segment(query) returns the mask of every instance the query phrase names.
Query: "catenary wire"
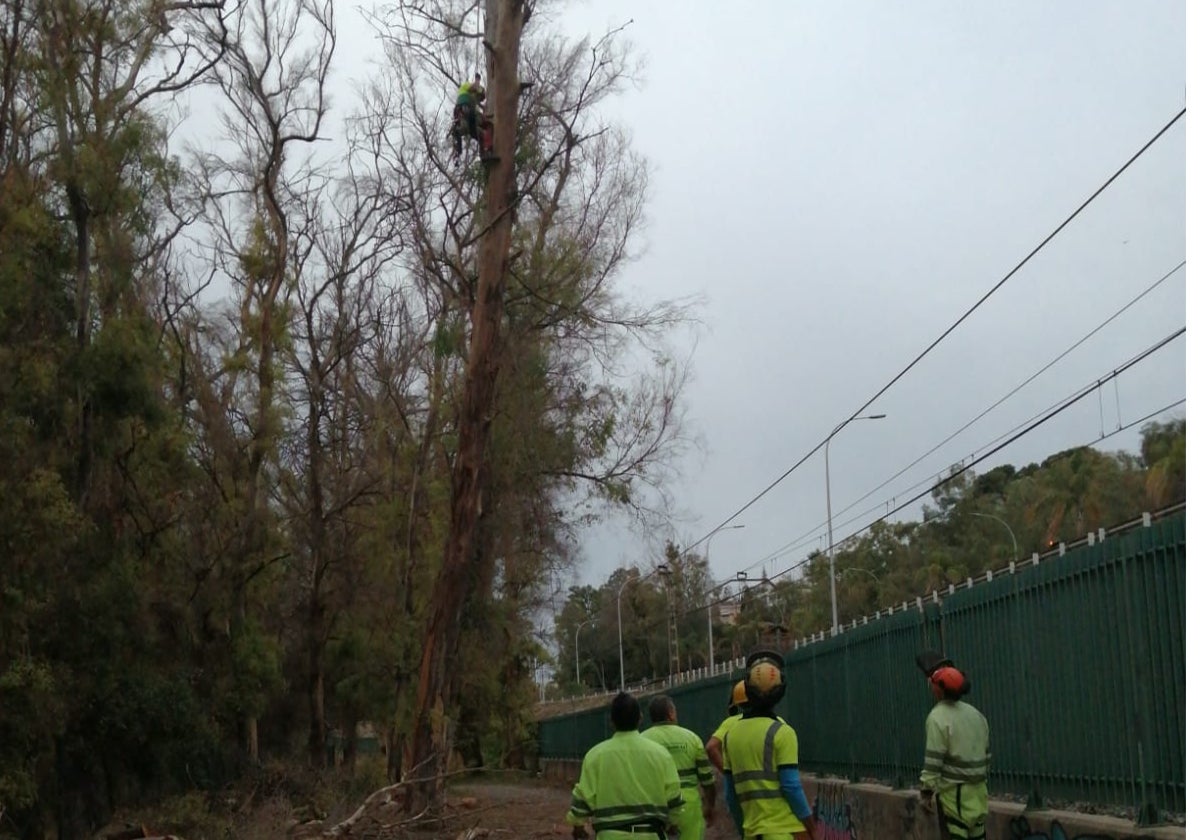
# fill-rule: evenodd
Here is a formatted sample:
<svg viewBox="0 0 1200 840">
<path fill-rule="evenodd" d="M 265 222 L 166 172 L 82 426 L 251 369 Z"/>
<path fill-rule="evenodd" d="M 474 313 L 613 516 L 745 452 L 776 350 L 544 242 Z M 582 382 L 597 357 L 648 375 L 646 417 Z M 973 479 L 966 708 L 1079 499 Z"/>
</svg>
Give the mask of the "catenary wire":
<svg viewBox="0 0 1200 840">
<path fill-rule="evenodd" d="M 1148 141 L 1031 251 L 933 341 L 860 407 L 779 476 L 711 530 L 682 551 L 688 552 L 730 523 L 771 491 L 808 460 L 844 426 L 850 422 L 875 402 L 935 348 L 1047 245 L 1182 118 L 1186 112 L 1186 107 L 1181 110 Z"/>
<path fill-rule="evenodd" d="M 1112 372 L 1099 380 L 1091 382 L 1017 425 L 979 446 L 970 456 L 956 463 L 964 470 L 972 468 L 978 461 L 987 456 L 977 456 L 978 451 L 987 449 L 1018 431 L 1023 433 L 1041 424 L 1049 415 L 1056 414 L 1069 405 L 1073 405 L 1085 396 L 1096 391 L 1102 384 L 1110 379 L 1114 381 L 1120 373 L 1170 343 L 1183 334 L 1185 328 L 1181 328 L 1130 359 Z M 746 571 L 816 541 L 808 537 L 823 527 L 822 522 L 741 570 Z M 946 470 L 940 469 L 934 474 L 918 480 L 895 495 L 902 496 L 934 479 L 938 479 Z M 886 504 L 886 500 L 867 509 L 858 515 L 842 522 L 843 526 L 863 519 Z M 903 505 L 889 509 L 884 518 L 902 509 Z M 849 508 L 844 508 L 839 514 L 845 513 Z M 840 539 L 834 545 L 841 545 Z"/>
<path fill-rule="evenodd" d="M 848 520 L 841 518 L 866 499 L 883 489 L 985 417 L 1135 305 L 1186 265 L 1184 260 L 1153 282 L 1091 330 L 965 424 L 894 474 L 836 512 L 832 518 L 837 526 L 844 526 L 868 516 L 888 501 L 871 506 L 858 515 Z M 739 571 L 745 572 L 811 544 L 821 542 L 824 535 L 817 533 L 827 526 L 822 522 Z M 932 475 L 923 478 L 892 495 L 892 500 L 939 476 L 943 470 L 939 470 Z M 1016 429 L 1037 419 L 1041 414 L 1056 408 L 1055 404 L 1018 425 Z M 1014 430 L 1009 430 L 976 448 L 986 448 Z M 1074 394 L 1063 399 L 1070 399 Z"/>
<path fill-rule="evenodd" d="M 882 516 L 837 541 L 833 547 L 840 547 L 891 515 L 912 505 L 965 472 L 975 464 L 996 454 L 1043 425 L 1121 374 L 1139 364 L 1184 334 L 1187 327 L 1180 327 L 1157 342 L 1070 396 L 1056 403 L 1052 409 L 1043 411 L 1035 422 L 1024 424 L 968 464 L 958 466 L 947 475 Z M 1185 397 L 1110 432 L 1102 434 L 1084 446 L 1091 446 L 1109 437 L 1122 432 L 1183 403 Z M 750 586 L 743 587 L 742 594 L 755 590 L 808 565 L 809 557 L 804 559 L 770 576 L 765 575 Z M 675 620 L 708 609 L 728 599 L 723 597 L 675 614 Z M 650 625 L 648 629 L 658 629 L 667 622 L 666 617 Z M 708 594 L 724 587 L 727 582 L 707 590 Z"/>
<path fill-rule="evenodd" d="M 1186 402 L 1186 396 L 1154 410 L 1127 424 L 1100 435 L 1083 445 L 1087 447 L 1093 446 L 1107 439 L 1137 426 L 1159 415 L 1178 407 Z M 739 594 L 752 592 L 808 565 L 812 559 L 807 557 L 769 577 L 765 576 L 744 587 Z M 898 509 L 905 507 L 918 501 L 961 473 L 955 473 L 929 487 L 903 504 Z M 727 597 L 681 611 L 676 617 L 677 619 L 709 608 L 730 598 Z M 834 544 L 838 547 L 863 533 L 887 517 L 880 517 Z M 989 454 L 993 454 L 1022 436 L 1025 432 L 1021 432 Z M 1091 386 L 1087 393 L 1091 393 L 1099 384 Z M 664 622 L 660 621 L 650 627 L 657 628 Z"/>
<path fill-rule="evenodd" d="M 1158 279 L 1111 315 L 1023 381 L 955 431 L 887 479 L 847 505 L 835 515 L 834 519 L 886 487 L 905 473 L 945 446 L 1008 400 L 1103 329 L 1183 268 L 1187 264 L 1185 259 Z"/>
</svg>

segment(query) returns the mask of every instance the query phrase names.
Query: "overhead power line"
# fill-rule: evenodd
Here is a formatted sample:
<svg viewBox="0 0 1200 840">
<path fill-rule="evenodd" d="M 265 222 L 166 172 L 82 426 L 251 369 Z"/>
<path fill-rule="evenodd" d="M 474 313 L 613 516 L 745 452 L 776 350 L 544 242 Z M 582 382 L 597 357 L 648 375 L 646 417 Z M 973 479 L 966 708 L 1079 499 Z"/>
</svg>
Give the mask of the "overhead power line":
<svg viewBox="0 0 1200 840">
<path fill-rule="evenodd" d="M 1081 446 L 1091 447 L 1107 439 L 1137 426 L 1159 415 L 1183 405 L 1186 401 L 1186 396 L 1171 402 L 1111 431 L 1103 433 Z M 963 470 L 959 470 L 926 489 L 903 504 L 898 509 L 913 504 L 960 475 Z M 770 577 L 759 581 L 754 586 L 746 587 L 746 591 L 751 591 L 766 582 L 771 582 L 809 564 L 810 559 L 806 558 Z M 892 514 L 889 512 L 886 516 L 879 517 L 836 543 L 838 547 L 870 529 L 870 528 Z M 1002 444 L 1005 446 L 1022 436 L 1024 431 Z M 1098 383 L 1081 396 L 1086 396 L 1094 391 L 1099 385 Z M 706 608 L 702 606 L 693 609 L 697 611 Z M 998 451 L 1002 446 L 993 451 Z"/>
<path fill-rule="evenodd" d="M 1183 405 L 1187 401 L 1185 397 L 1153 410 L 1122 426 L 1101 434 L 1082 446 L 1089 447 L 1135 427 L 1159 415 Z M 811 558 L 805 558 L 768 577 L 761 578 L 743 588 L 742 594 L 754 591 L 810 564 Z M 962 473 L 957 472 L 922 491 L 900 507 L 905 507 L 918 501 Z M 874 525 L 884 520 L 886 516 L 876 519 L 836 543 L 840 549 L 842 544 L 867 531 Z M 679 617 L 702 611 L 721 602 L 714 601 L 703 605 L 691 608 L 681 613 Z M 1023 431 L 1004 444 L 1006 446 L 1024 434 Z M 1099 385 L 1093 385 L 1083 396 L 1093 392 Z M 662 622 L 652 626 L 656 629 Z"/>
<path fill-rule="evenodd" d="M 969 464 L 960 466 L 882 516 L 844 537 L 835 544 L 839 548 L 896 512 L 914 504 L 964 473 L 976 464 L 998 453 L 1060 414 L 1113 379 L 1144 361 L 1186 333 L 1186 327 L 1180 327 L 1106 374 L 1036 415 L 1034 420 L 1022 424 Z M 1102 434 L 1083 446 L 1091 446 L 1183 404 L 1185 397 L 1153 411 L 1110 432 Z M 752 592 L 808 565 L 810 558 L 805 558 L 768 577 L 765 575 L 750 585 L 743 587 L 741 594 Z M 729 598 L 719 598 L 677 613 L 676 619 L 706 610 Z M 648 625 L 648 630 L 657 630 L 666 625 L 667 617 Z M 709 589 L 706 594 L 723 588 L 723 584 Z"/>
<path fill-rule="evenodd" d="M 846 506 L 835 515 L 834 519 L 881 490 L 959 436 L 1031 383 L 1111 323 L 1184 267 L 1186 259 L 1154 282 L 1062 352 L 955 431 L 893 475 Z"/>
<path fill-rule="evenodd" d="M 856 522 L 889 503 L 885 501 L 868 508 L 849 520 L 841 519 L 844 515 L 868 498 L 875 494 L 962 434 L 1114 321 L 1187 265 L 1185 260 L 1153 282 L 1079 339 L 965 424 L 933 446 L 900 470 L 836 512 L 832 518 L 838 526 Z M 739 571 L 748 572 L 756 566 L 768 563 L 811 544 L 820 544 L 826 524 L 822 522 Z M 1055 408 L 1057 404 L 1046 409 L 982 445 L 980 449 L 988 447 L 1006 435 L 1037 419 L 1044 413 Z M 936 478 L 941 470 L 892 495 L 892 500 Z"/>
<path fill-rule="evenodd" d="M 1130 422 L 1098 436 L 1081 446 L 1089 447 L 1136 427 L 1166 412 L 1185 404 L 1186 396 L 1149 412 Z M 744 586 L 738 595 L 742 596 L 756 591 L 791 573 L 806 567 L 811 562 L 810 558 L 805 558 L 769 577 L 764 577 Z M 713 607 L 730 599 L 725 597 L 682 611 L 676 616 L 676 620 Z M 886 515 L 875 520 L 842 540 L 837 541 L 839 546 L 868 530 L 874 525 L 886 518 Z M 937 489 L 944 481 L 926 489 L 902 506 L 913 503 Z M 659 630 L 666 624 L 666 618 L 649 625 L 649 630 Z M 714 587 L 710 592 L 722 587 Z"/>
<path fill-rule="evenodd" d="M 1088 447 L 1094 446 L 1102 441 L 1135 427 L 1159 415 L 1183 405 L 1187 401 L 1185 396 L 1154 410 L 1129 423 L 1102 434 L 1082 446 Z M 739 594 L 743 596 L 769 585 L 773 585 L 776 580 L 809 565 L 812 558 L 806 558 L 769 577 L 764 576 L 753 583 L 743 587 Z M 886 515 L 875 520 L 837 543 L 838 546 L 869 530 L 873 525 L 885 519 Z M 688 609 L 678 615 L 677 619 L 712 607 L 722 601 L 715 601 Z M 939 482 L 916 496 L 903 506 L 912 503 L 929 494 L 944 482 Z M 664 623 L 660 621 L 650 628 L 657 629 Z M 945 480 L 952 480 L 953 476 Z"/>
<path fill-rule="evenodd" d="M 1186 114 L 1186 107 L 1181 110 L 1052 231 L 977 301 L 952 323 L 933 341 L 835 429 L 839 429 L 850 422 L 868 408 L 889 390 L 978 309 L 1078 216 Z M 808 460 L 832 437 L 833 432 L 823 438 L 802 457 L 764 488 L 715 527 L 682 551 L 689 551 L 730 523 L 771 491 Z"/>
<path fill-rule="evenodd" d="M 1098 390 L 1101 386 L 1172 342 L 1184 333 L 1185 328 L 1180 328 L 1130 359 L 1098 380 L 1091 382 L 980 446 L 976 451 L 989 450 L 982 455 L 973 454 L 970 458 L 962 459 L 949 478 L 940 480 L 936 487 L 972 468 L 979 462 L 1038 426 L 1088 395 Z M 789 553 L 813 541 L 809 537 L 824 526 L 822 522 L 742 570 L 745 571 Z M 940 477 L 946 470 L 939 470 L 934 474 L 921 479 L 900 491 L 897 495 L 902 496 Z M 882 501 L 847 522 L 851 523 L 863 519 L 887 503 Z M 906 503 L 889 509 L 884 516 L 874 521 L 882 521 L 913 502 Z M 861 532 L 861 529 L 835 543 L 837 545 Z M 915 498 L 920 498 L 932 491 L 931 487 Z M 1006 441 L 997 448 L 992 448 L 1001 441 Z"/>
</svg>

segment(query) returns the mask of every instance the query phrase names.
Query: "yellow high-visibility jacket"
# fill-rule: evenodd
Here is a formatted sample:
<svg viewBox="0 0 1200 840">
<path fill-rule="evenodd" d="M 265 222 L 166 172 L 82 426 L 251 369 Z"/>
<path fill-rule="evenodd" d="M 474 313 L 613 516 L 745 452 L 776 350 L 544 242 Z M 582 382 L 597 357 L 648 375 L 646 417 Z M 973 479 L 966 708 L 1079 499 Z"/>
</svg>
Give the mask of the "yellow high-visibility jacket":
<svg viewBox="0 0 1200 840">
<path fill-rule="evenodd" d="M 680 840 L 700 840 L 704 833 L 704 823 L 699 785 L 714 786 L 713 770 L 702 742 L 695 733 L 674 723 L 665 722 L 653 725 L 642 733 L 643 737 L 661 745 L 670 753 L 678 771 L 682 795 L 686 802 L 679 818 Z"/>
<path fill-rule="evenodd" d="M 636 826 L 666 828 L 670 825 L 677 825 L 684 805 L 678 773 L 673 759 L 665 748 L 634 731 L 615 732 L 612 737 L 591 748 L 585 756 L 578 781 L 572 792 L 571 805 L 565 820 L 572 825 L 584 825 L 590 820 L 598 840 L 646 839 L 644 833 L 637 834 L 624 830 Z"/>
<path fill-rule="evenodd" d="M 921 789 L 933 791 L 937 795 L 947 830 L 957 840 L 979 840 L 984 837 L 988 804 L 987 777 L 990 759 L 988 722 L 982 713 L 966 702 L 942 700 L 930 711 L 926 721 L 926 743 L 924 769 L 920 777 Z"/>
</svg>

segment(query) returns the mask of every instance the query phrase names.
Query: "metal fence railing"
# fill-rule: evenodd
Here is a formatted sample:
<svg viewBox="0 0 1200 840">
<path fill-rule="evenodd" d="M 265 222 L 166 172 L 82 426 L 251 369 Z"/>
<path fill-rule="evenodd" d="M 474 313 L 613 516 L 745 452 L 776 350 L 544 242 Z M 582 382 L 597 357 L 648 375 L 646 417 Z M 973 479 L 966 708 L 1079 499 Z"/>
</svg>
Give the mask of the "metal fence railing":
<svg viewBox="0 0 1200 840">
<path fill-rule="evenodd" d="M 1063 553 L 1029 560 L 946 593 L 893 608 L 838 635 L 806 642 L 787 654 L 788 692 L 778 712 L 798 730 L 802 766 L 806 771 L 908 786 L 915 783 L 923 756 L 923 722 L 931 704 L 927 687 L 913 661 L 917 651 L 940 647 L 968 673 L 974 687 L 968 699 L 989 717 L 993 757 L 989 785 L 993 792 L 1025 796 L 1033 805 L 1045 798 L 1138 808 L 1140 822 L 1157 822 L 1157 811 L 1184 812 L 1184 632 L 1185 514 L 1181 512 L 1085 543 Z M 539 739 L 542 757 L 577 758 L 609 734 L 606 706 L 541 721 Z M 671 688 L 681 723 L 706 737 L 723 718 L 732 678 L 726 675 Z"/>
</svg>

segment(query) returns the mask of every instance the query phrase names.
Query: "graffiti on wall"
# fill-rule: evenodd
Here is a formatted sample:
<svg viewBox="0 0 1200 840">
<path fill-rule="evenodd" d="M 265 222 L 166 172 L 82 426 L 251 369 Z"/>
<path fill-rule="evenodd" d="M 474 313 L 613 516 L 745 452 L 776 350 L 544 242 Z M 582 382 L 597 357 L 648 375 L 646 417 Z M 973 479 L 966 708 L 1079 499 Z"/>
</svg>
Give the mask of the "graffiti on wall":
<svg viewBox="0 0 1200 840">
<path fill-rule="evenodd" d="M 813 806 L 813 811 L 823 828 L 822 840 L 858 840 L 851 812 L 851 804 L 847 798 L 848 786 L 844 784 L 830 784 L 820 783 L 817 787 L 817 793 Z"/>
<path fill-rule="evenodd" d="M 1009 823 L 1007 840 L 1118 840 L 1113 835 L 1089 833 L 1072 834 L 1057 820 L 1052 821 L 1049 831 L 1033 829 L 1024 815 L 1013 818 Z"/>
</svg>

